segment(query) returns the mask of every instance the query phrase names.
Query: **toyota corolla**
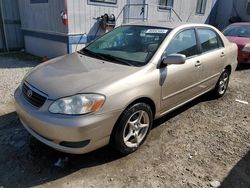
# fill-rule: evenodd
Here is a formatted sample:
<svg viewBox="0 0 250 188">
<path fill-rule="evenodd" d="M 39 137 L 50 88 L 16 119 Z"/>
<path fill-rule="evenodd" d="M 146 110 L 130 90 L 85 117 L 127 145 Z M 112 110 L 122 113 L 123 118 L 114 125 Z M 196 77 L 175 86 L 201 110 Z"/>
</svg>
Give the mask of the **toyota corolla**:
<svg viewBox="0 0 250 188">
<path fill-rule="evenodd" d="M 42 142 L 60 151 L 78 154 L 89 152 L 111 143 L 115 149 L 124 154 L 128 154 L 138 149 L 142 145 L 150 131 L 154 120 L 163 116 L 173 110 L 205 93 L 209 92 L 217 97 L 222 97 L 227 90 L 230 76 L 237 66 L 237 46 L 229 42 L 222 33 L 212 26 L 201 24 L 178 24 L 168 23 L 159 25 L 144 23 L 123 25 L 97 39 L 78 52 L 53 59 L 39 65 L 26 75 L 21 84 L 15 92 L 16 110 L 23 125 L 29 133 Z"/>
</svg>

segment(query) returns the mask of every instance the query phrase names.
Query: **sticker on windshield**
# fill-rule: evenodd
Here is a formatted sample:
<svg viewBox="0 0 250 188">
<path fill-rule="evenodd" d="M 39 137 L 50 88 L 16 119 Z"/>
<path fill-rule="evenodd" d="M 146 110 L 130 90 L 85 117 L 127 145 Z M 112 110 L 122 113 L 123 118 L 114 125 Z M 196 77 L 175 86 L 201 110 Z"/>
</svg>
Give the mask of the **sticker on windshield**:
<svg viewBox="0 0 250 188">
<path fill-rule="evenodd" d="M 148 33 L 159 33 L 164 34 L 168 32 L 168 30 L 166 29 L 149 29 L 145 32 Z"/>
</svg>

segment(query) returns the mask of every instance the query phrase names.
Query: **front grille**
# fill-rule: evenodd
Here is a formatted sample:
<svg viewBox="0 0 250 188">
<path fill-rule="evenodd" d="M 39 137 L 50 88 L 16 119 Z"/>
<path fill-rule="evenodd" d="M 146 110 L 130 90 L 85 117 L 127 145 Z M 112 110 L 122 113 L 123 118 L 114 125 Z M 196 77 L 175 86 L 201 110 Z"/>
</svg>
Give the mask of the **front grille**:
<svg viewBox="0 0 250 188">
<path fill-rule="evenodd" d="M 47 96 L 41 92 L 25 83 L 24 83 L 22 87 L 22 92 L 24 96 L 25 99 L 34 106 L 39 108 L 40 107 L 44 104 L 47 99 Z"/>
</svg>

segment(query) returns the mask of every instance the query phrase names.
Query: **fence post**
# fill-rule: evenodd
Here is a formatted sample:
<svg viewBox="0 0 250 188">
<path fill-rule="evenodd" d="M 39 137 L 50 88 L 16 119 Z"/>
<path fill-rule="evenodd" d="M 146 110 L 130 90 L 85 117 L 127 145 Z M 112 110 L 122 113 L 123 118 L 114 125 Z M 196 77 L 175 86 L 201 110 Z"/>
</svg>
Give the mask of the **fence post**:
<svg viewBox="0 0 250 188">
<path fill-rule="evenodd" d="M 5 24 L 3 12 L 3 0 L 0 0 L 0 25 L 1 35 L 3 39 L 3 43 L 4 49 L 8 52 L 9 50 L 8 45 L 6 32 L 5 28 Z"/>
</svg>

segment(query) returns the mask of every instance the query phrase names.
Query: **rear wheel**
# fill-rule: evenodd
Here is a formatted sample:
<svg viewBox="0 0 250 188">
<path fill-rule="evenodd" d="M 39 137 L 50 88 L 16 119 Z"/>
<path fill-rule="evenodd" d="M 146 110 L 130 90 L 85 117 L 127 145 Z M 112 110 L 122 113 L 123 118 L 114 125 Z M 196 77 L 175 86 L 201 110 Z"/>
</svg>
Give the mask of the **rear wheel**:
<svg viewBox="0 0 250 188">
<path fill-rule="evenodd" d="M 215 97 L 219 98 L 223 96 L 226 92 L 227 91 L 230 77 L 230 71 L 226 69 L 222 72 L 222 73 L 219 79 L 213 92 L 214 92 Z"/>
<path fill-rule="evenodd" d="M 153 120 L 153 116 L 152 111 L 149 105 L 142 103 L 137 103 L 124 111 L 117 125 L 117 127 L 114 131 L 114 143 L 115 149 L 119 151 L 120 153 L 127 154 L 131 153 L 138 149 L 140 145 L 144 142 L 152 126 Z"/>
</svg>

